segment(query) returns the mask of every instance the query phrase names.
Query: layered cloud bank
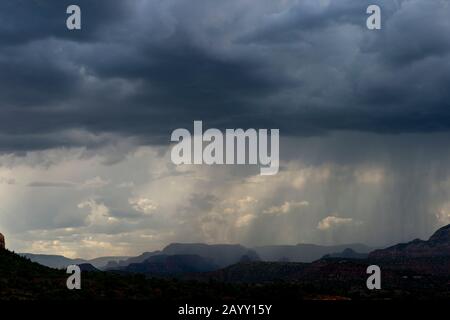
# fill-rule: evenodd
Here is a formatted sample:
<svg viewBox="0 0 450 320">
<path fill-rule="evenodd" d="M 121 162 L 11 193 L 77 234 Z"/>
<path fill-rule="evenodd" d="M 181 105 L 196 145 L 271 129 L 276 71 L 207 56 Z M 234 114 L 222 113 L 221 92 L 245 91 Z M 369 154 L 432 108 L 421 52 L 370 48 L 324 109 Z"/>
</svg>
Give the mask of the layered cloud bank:
<svg viewBox="0 0 450 320">
<path fill-rule="evenodd" d="M 0 225 L 8 237 L 10 246 L 19 251 L 62 253 L 69 256 L 93 257 L 100 255 L 113 255 L 135 254 L 147 250 L 158 249 L 171 242 L 242 243 L 249 246 L 306 242 L 327 244 L 361 242 L 371 245 L 383 245 L 419 237 L 426 238 L 436 227 L 450 222 L 450 173 L 447 165 L 450 155 L 446 147 L 449 136 L 444 134 L 389 136 L 355 133 L 338 133 L 322 137 L 288 139 L 280 141 L 287 150 L 279 173 L 274 176 L 260 176 L 258 166 L 174 166 L 170 160 L 170 149 L 166 147 L 139 147 L 120 160 L 111 162 L 119 151 L 109 148 L 93 155 L 84 149 L 73 149 L 32 152 L 20 157 L 5 155 L 0 157 L 1 169 L 0 199 L 2 206 Z"/>
</svg>

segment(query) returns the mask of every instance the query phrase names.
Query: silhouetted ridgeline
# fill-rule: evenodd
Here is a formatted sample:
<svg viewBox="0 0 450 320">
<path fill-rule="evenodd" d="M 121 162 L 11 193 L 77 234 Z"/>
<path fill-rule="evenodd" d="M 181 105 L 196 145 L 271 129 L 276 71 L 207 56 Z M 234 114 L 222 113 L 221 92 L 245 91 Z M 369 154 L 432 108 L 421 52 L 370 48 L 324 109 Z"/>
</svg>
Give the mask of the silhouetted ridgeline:
<svg viewBox="0 0 450 320">
<path fill-rule="evenodd" d="M 407 243 L 398 244 L 385 249 L 377 250 L 370 253 L 369 257 L 372 259 L 385 259 L 416 258 L 439 257 L 445 257 L 450 256 L 450 224 L 437 230 L 427 241 L 416 239 Z"/>
<path fill-rule="evenodd" d="M 205 301 L 217 301 L 239 299 L 255 300 L 264 299 L 308 300 L 315 299 L 450 299 L 450 225 L 440 229 L 426 241 L 418 240 L 380 250 L 375 250 L 366 257 L 350 249 L 345 249 L 340 253 L 328 255 L 311 263 L 303 263 L 282 261 L 272 262 L 262 261 L 255 251 L 236 245 L 173 244 L 158 252 L 148 255 L 141 255 L 143 262 L 133 262 L 110 271 L 100 271 L 91 264 L 87 263 L 80 264 L 82 271 L 82 290 L 69 291 L 66 287 L 67 275 L 64 270 L 57 270 L 40 265 L 7 250 L 0 250 L 0 299 L 141 299 L 176 301 L 195 298 Z M 366 288 L 367 267 L 373 264 L 380 266 L 382 273 L 382 289 L 371 291 Z"/>
<path fill-rule="evenodd" d="M 30 259 L 43 265 L 55 268 L 64 268 L 72 264 L 91 263 L 95 268 L 106 270 L 119 270 L 135 263 L 142 263 L 151 257 L 159 255 L 165 256 L 169 255 L 196 255 L 208 260 L 218 268 L 222 268 L 243 261 L 258 261 L 311 262 L 319 259 L 326 254 L 335 254 L 351 248 L 356 254 L 365 254 L 371 251 L 369 247 L 359 244 L 353 244 L 334 246 L 324 246 L 308 244 L 268 246 L 250 249 L 240 245 L 222 244 L 212 245 L 197 243 L 190 244 L 175 243 L 169 245 L 160 251 L 145 252 L 138 256 L 134 257 L 102 257 L 90 260 L 78 259 L 70 259 L 62 256 L 54 255 L 42 255 L 26 253 L 22 254 Z"/>
</svg>

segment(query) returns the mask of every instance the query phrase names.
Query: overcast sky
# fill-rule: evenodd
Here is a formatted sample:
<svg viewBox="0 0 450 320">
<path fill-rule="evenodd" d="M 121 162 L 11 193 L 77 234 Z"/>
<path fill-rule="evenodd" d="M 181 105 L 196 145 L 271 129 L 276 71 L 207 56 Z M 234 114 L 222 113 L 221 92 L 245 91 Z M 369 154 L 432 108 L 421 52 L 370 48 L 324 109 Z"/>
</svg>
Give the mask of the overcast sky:
<svg viewBox="0 0 450 320">
<path fill-rule="evenodd" d="M 450 222 L 450 5 L 448 0 L 259 0 L 188 0 L 97 0 L 93 1 L 1 0 L 0 5 L 0 231 L 6 235 L 7 246 L 16 251 L 90 257 L 105 255 L 129 255 L 160 248 L 172 242 L 240 243 L 248 245 L 312 243 L 331 244 L 358 242 L 376 246 L 427 237 L 438 227 Z M 261 177 L 256 166 L 174 166 L 170 160 L 170 133 L 177 128 L 193 129 L 193 120 L 202 120 L 205 127 L 228 128 L 280 128 L 280 171 L 277 175 Z M 66 30 L 66 7 L 77 3 L 82 9 L 82 31 Z M 382 30 L 366 29 L 366 7 L 377 3 L 382 9 Z"/>
</svg>

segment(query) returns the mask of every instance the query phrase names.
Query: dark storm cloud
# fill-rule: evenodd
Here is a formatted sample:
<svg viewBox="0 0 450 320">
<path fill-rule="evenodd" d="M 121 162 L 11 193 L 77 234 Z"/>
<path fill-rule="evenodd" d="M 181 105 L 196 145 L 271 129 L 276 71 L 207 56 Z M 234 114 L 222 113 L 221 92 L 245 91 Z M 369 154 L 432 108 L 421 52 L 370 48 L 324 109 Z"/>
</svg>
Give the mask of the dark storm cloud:
<svg viewBox="0 0 450 320">
<path fill-rule="evenodd" d="M 117 22 L 126 15 L 126 8 L 123 1 L 117 0 L 98 0 L 94 1 L 84 0 L 75 0 L 77 1 L 63 0 L 54 1 L 48 0 L 8 0 L 0 2 L 0 16 L 2 22 L 0 26 L 0 42 L 2 46 L 17 45 L 32 41 L 35 41 L 51 37 L 64 38 L 71 40 L 75 39 L 81 41 L 95 40 L 96 36 L 100 36 L 99 32 L 104 27 L 113 22 Z M 73 34 L 69 34 L 65 28 L 66 22 L 66 16 L 64 15 L 68 6 L 74 4 L 89 9 L 82 13 L 86 28 L 81 32 L 77 32 Z"/>
<path fill-rule="evenodd" d="M 299 3 L 263 1 L 250 5 L 240 0 L 228 1 L 7 1 L 0 3 L 0 149 L 4 152 L 43 149 L 61 146 L 85 146 L 92 148 L 111 142 L 118 136 L 133 137 L 137 143 L 167 143 L 172 129 L 191 126 L 193 120 L 202 119 L 208 127 L 277 127 L 289 135 L 316 135 L 332 130 L 355 130 L 381 132 L 425 132 L 449 129 L 450 42 L 448 38 L 450 9 L 447 2 L 438 0 L 426 1 L 375 1 L 382 6 L 383 30 L 371 32 L 365 28 L 366 9 L 373 1 L 303 1 Z M 65 9 L 68 4 L 79 4 L 82 9 L 82 30 L 71 32 L 65 29 Z"/>
</svg>

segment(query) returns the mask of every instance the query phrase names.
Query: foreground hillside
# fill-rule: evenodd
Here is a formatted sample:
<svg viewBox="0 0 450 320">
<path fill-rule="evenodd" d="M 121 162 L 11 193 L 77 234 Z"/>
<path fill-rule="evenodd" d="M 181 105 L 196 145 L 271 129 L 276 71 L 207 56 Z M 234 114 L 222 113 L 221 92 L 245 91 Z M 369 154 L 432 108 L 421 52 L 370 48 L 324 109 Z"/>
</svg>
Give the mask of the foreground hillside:
<svg viewBox="0 0 450 320">
<path fill-rule="evenodd" d="M 205 302 L 243 300 L 249 301 L 274 300 L 280 301 L 310 299 L 319 299 L 323 296 L 315 289 L 309 291 L 304 289 L 298 284 L 277 283 L 259 284 L 245 284 L 229 283 L 218 281 L 207 281 L 146 278 L 142 275 L 131 274 L 126 276 L 108 272 L 85 272 L 82 276 L 82 289 L 71 291 L 67 289 L 65 284 L 67 276 L 64 271 L 44 267 L 25 258 L 5 250 L 0 250 L 0 300 L 147 300 L 167 302 L 182 302 L 195 300 Z"/>
<path fill-rule="evenodd" d="M 194 300 L 201 301 L 249 301 L 274 300 L 283 301 L 329 299 L 350 299 L 354 300 L 381 299 L 450 299 L 450 275 L 435 275 L 428 273 L 420 273 L 406 269 L 400 265 L 390 264 L 381 265 L 383 271 L 382 290 L 368 291 L 365 284 L 367 277 L 365 272 L 368 260 L 329 259 L 321 260 L 311 264 L 275 262 L 249 262 L 241 263 L 216 271 L 185 275 L 178 279 L 170 278 L 160 279 L 132 273 L 123 275 L 111 272 L 82 272 L 82 289 L 71 291 L 66 288 L 66 275 L 64 271 L 47 268 L 8 251 L 0 251 L 0 300 L 144 300 L 181 302 Z M 450 264 L 448 260 L 442 261 L 433 261 L 432 264 Z"/>
<path fill-rule="evenodd" d="M 212 281 L 241 284 L 243 283 L 252 284 L 256 283 L 263 284 L 282 283 L 301 287 L 306 296 L 328 295 L 345 297 L 351 299 L 450 299 L 450 258 L 426 259 L 428 260 L 381 261 L 354 259 L 323 259 L 310 264 L 273 262 L 254 262 L 239 264 L 206 274 L 199 274 L 188 277 L 202 281 Z M 368 276 L 366 272 L 368 265 L 378 264 L 382 271 L 382 290 L 369 291 L 366 286 L 366 280 Z"/>
</svg>

